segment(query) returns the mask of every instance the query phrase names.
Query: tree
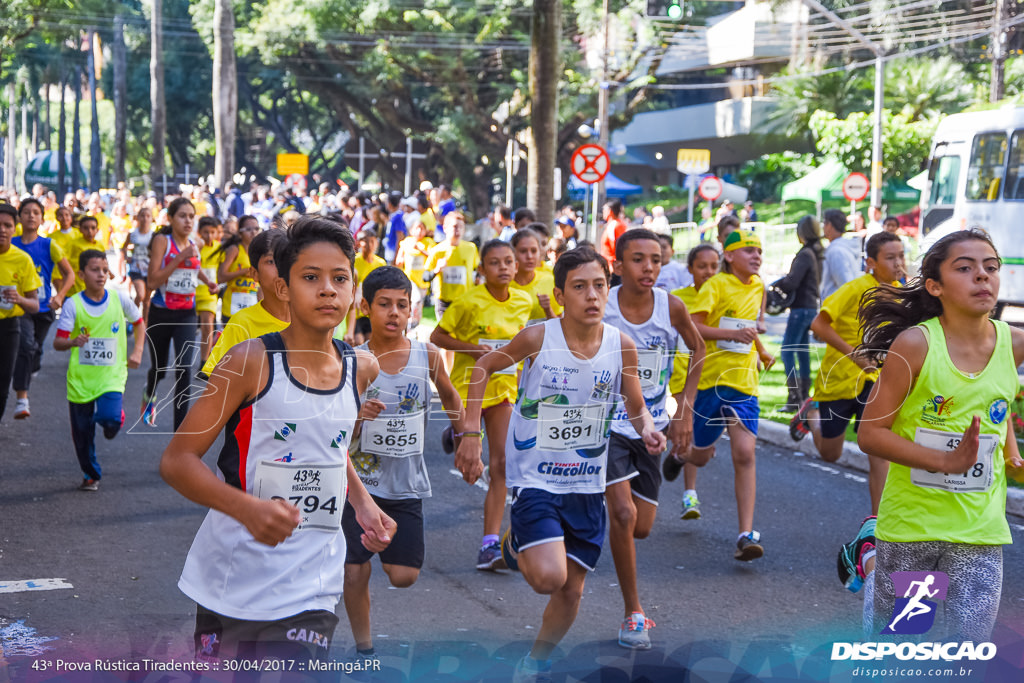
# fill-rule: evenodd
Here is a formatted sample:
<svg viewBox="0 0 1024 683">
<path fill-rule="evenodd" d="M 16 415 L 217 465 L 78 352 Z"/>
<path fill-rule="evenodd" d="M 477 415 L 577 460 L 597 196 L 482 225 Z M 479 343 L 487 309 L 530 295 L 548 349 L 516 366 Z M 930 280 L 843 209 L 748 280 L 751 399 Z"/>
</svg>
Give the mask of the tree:
<svg viewBox="0 0 1024 683">
<path fill-rule="evenodd" d="M 214 181 L 217 187 L 223 188 L 226 182 L 230 180 L 235 170 L 234 151 L 238 104 L 237 83 L 234 42 L 235 20 L 231 0 L 217 0 L 214 15 L 214 46 L 213 63 L 214 85 L 212 97 L 215 132 L 215 150 Z"/>
<path fill-rule="evenodd" d="M 885 84 L 885 98 L 887 102 L 902 103 L 902 111 L 910 122 L 934 118 L 939 115 L 958 112 L 970 105 L 973 97 L 972 87 L 968 72 L 949 55 L 936 58 L 920 58 L 896 60 L 887 65 Z"/>
<path fill-rule="evenodd" d="M 831 112 L 843 119 L 851 113 L 869 111 L 872 107 L 872 85 L 863 71 L 838 71 L 816 75 L 804 74 L 791 66 L 779 74 L 778 80 L 774 81 L 771 91 L 777 102 L 776 108 L 769 116 L 760 132 L 784 134 L 793 138 L 803 138 L 808 135 L 811 117 L 819 110 Z M 870 131 L 866 139 L 870 142 L 871 138 Z"/>
<path fill-rule="evenodd" d="M 152 0 L 151 8 L 150 109 L 153 147 L 150 166 L 150 179 L 154 185 L 160 181 L 165 172 L 166 116 L 166 104 L 164 84 L 165 80 L 162 43 L 163 35 L 163 0 Z"/>
<path fill-rule="evenodd" d="M 817 148 L 821 154 L 838 159 L 851 171 L 870 169 L 873 115 L 865 112 L 854 113 L 843 119 L 838 119 L 832 112 L 820 110 L 812 114 L 809 125 L 816 139 Z M 883 112 L 883 174 L 887 177 L 908 178 L 918 173 L 922 164 L 928 157 L 931 142 L 937 123 L 934 119 L 911 122 L 905 113 L 894 114 L 886 108 Z"/>
<path fill-rule="evenodd" d="M 562 23 L 561 0 L 534 0 L 531 37 L 532 46 L 529 67 L 529 80 L 531 104 L 530 151 L 528 163 L 527 205 L 535 210 L 538 220 L 550 224 L 555 215 L 554 192 L 554 171 L 557 147 L 558 84 L 561 62 L 559 52 Z"/>
<path fill-rule="evenodd" d="M 114 176 L 117 183 L 126 182 L 126 164 L 127 146 L 126 142 L 127 112 L 126 96 L 127 92 L 126 49 L 124 38 L 124 20 L 122 14 L 117 14 L 113 21 L 114 39 L 112 45 L 113 77 L 114 84 L 113 95 L 115 113 L 114 158 Z"/>
</svg>

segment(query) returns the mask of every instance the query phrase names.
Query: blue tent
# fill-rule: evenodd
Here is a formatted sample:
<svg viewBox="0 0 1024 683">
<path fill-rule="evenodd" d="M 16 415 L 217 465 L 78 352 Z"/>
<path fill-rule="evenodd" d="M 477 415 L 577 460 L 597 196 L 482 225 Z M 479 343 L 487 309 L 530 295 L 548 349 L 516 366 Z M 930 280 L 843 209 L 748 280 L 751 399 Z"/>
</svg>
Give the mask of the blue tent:
<svg viewBox="0 0 1024 683">
<path fill-rule="evenodd" d="M 610 198 L 624 198 L 629 196 L 642 194 L 645 190 L 642 186 L 630 184 L 622 180 L 613 174 L 609 172 L 605 179 L 605 183 L 606 195 Z M 579 200 L 585 197 L 587 190 L 587 185 L 578 180 L 575 176 L 570 176 L 567 189 L 569 198 L 575 200 Z"/>
</svg>

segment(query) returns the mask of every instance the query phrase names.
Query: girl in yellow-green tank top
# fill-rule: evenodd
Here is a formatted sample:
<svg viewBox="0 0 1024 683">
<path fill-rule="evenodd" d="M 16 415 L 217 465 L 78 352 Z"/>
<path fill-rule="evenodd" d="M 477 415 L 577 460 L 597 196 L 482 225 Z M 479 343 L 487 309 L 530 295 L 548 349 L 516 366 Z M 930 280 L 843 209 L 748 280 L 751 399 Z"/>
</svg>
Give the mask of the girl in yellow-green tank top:
<svg viewBox="0 0 1024 683">
<path fill-rule="evenodd" d="M 1016 367 L 1024 361 L 1024 332 L 988 317 L 998 298 L 1001 261 L 987 233 L 964 229 L 940 239 L 925 256 L 919 277 L 903 288 L 881 286 L 866 297 L 860 312 L 865 341 L 857 350 L 883 366 L 864 413 L 858 440 L 863 451 L 890 463 L 877 517 L 874 564 L 866 552 L 864 626 L 873 628 L 869 636 L 920 635 L 930 641 L 942 639 L 942 633 L 929 634 L 938 604 L 943 604 L 949 640 L 987 642 L 995 624 L 1002 588 L 1002 545 L 1012 542 L 1005 516 L 1006 470 L 1024 467 L 1011 426 L 1010 403 L 1019 389 Z"/>
</svg>

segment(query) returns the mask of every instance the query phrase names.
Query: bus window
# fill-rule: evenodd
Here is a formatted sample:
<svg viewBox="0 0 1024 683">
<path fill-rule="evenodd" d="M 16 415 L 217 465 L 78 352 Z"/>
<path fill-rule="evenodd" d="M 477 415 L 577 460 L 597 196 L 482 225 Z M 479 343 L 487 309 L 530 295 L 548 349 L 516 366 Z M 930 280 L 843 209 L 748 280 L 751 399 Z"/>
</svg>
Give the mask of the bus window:
<svg viewBox="0 0 1024 683">
<path fill-rule="evenodd" d="M 1006 135 L 1002 133 L 987 133 L 976 136 L 972 148 L 966 188 L 966 200 L 971 201 L 996 201 L 999 196 L 1004 174 L 1007 145 Z"/>
<path fill-rule="evenodd" d="M 931 194 L 928 206 L 955 205 L 957 184 L 959 176 L 961 161 L 960 156 L 943 156 L 933 160 L 934 175 L 931 188 Z"/>
<path fill-rule="evenodd" d="M 1019 130 L 1014 132 L 1011 141 L 1008 167 L 1004 198 L 1008 200 L 1024 200 L 1024 131 Z"/>
</svg>

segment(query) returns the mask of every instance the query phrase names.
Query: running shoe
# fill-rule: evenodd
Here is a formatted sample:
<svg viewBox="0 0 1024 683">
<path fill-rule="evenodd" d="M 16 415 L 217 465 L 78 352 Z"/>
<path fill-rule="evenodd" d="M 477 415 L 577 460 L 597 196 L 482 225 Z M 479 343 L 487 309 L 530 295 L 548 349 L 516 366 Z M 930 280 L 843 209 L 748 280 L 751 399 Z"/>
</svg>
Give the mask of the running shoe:
<svg viewBox="0 0 1024 683">
<path fill-rule="evenodd" d="M 837 558 L 837 570 L 840 582 L 850 591 L 856 593 L 861 589 L 866 575 L 862 559 L 867 552 L 875 548 L 875 538 L 876 516 L 870 515 L 863 521 L 856 537 L 851 541 L 841 546 Z"/>
<path fill-rule="evenodd" d="M 742 536 L 738 539 L 736 544 L 737 548 L 734 554 L 735 559 L 742 561 L 750 561 L 762 557 L 764 552 L 763 546 L 760 543 L 760 534 L 756 531 L 752 531 Z"/>
<path fill-rule="evenodd" d="M 29 401 L 27 399 L 17 399 L 14 415 L 14 418 L 19 420 L 30 417 Z"/>
<path fill-rule="evenodd" d="M 519 571 L 518 562 L 518 543 L 509 528 L 502 537 L 501 544 L 501 557 L 507 568 L 514 571 Z"/>
<path fill-rule="evenodd" d="M 674 481 L 682 470 L 684 465 L 684 463 L 674 457 L 673 455 L 668 454 L 662 464 L 662 472 L 663 476 L 666 481 Z"/>
<path fill-rule="evenodd" d="M 701 518 L 700 505 L 700 501 L 695 493 L 685 493 L 682 500 L 682 510 L 681 519 L 686 520 L 695 520 Z"/>
<path fill-rule="evenodd" d="M 484 571 L 492 571 L 500 569 L 506 569 L 507 567 L 502 557 L 501 543 L 495 542 L 483 548 L 479 551 L 476 569 Z"/>
<path fill-rule="evenodd" d="M 155 414 L 155 402 L 151 399 L 147 401 L 144 399 L 142 407 L 141 417 L 143 423 L 151 427 L 155 427 L 157 426 Z"/>
<path fill-rule="evenodd" d="M 528 656 L 525 656 L 518 661 L 514 670 L 512 681 L 514 683 L 549 683 L 552 681 L 550 660 L 541 662 Z"/>
<path fill-rule="evenodd" d="M 812 399 L 808 397 L 802 404 L 789 423 L 789 432 L 792 439 L 798 442 L 802 440 L 806 435 L 810 433 L 810 426 L 807 420 L 807 416 L 814 403 Z"/>
<path fill-rule="evenodd" d="M 87 491 L 92 492 L 98 491 L 98 480 L 87 478 L 82 481 L 77 490 L 83 491 Z"/>
<path fill-rule="evenodd" d="M 657 625 L 650 619 L 640 612 L 634 612 L 623 623 L 619 631 L 618 644 L 625 648 L 646 650 L 651 648 L 651 643 L 648 631 Z"/>
<path fill-rule="evenodd" d="M 442 447 L 445 453 L 449 455 L 453 454 L 455 450 L 454 433 L 453 427 L 449 425 L 442 431 L 441 442 Z"/>
<path fill-rule="evenodd" d="M 125 414 L 122 408 L 120 423 L 115 425 L 107 425 L 103 426 L 103 435 L 108 440 L 114 439 L 124 425 L 125 419 Z"/>
</svg>

